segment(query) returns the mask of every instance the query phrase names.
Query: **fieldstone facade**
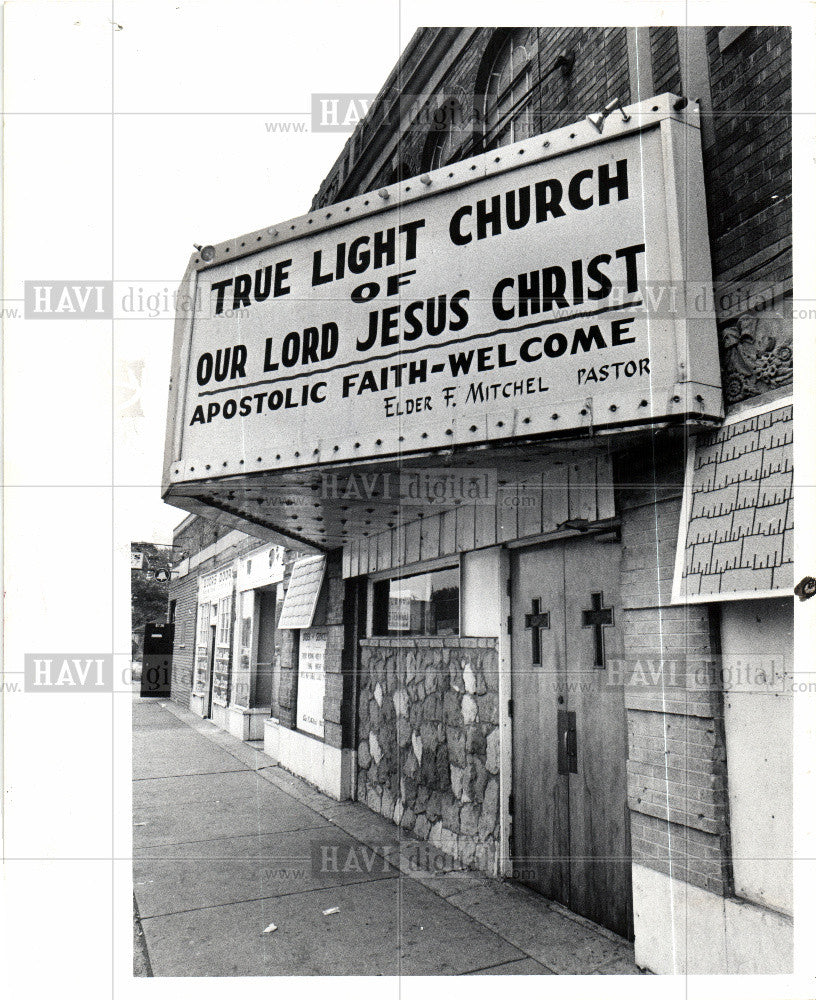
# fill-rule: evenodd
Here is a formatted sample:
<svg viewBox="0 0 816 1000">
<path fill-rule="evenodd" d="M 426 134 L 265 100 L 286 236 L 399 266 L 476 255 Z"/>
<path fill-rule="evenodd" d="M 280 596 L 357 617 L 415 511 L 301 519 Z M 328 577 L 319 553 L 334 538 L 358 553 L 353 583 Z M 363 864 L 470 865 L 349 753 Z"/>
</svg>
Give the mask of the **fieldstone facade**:
<svg viewBox="0 0 816 1000">
<path fill-rule="evenodd" d="M 371 808 L 419 838 L 432 843 L 462 865 L 495 874 L 499 835 L 499 729 L 498 674 L 496 639 L 362 639 L 359 699 L 357 797 Z"/>
</svg>

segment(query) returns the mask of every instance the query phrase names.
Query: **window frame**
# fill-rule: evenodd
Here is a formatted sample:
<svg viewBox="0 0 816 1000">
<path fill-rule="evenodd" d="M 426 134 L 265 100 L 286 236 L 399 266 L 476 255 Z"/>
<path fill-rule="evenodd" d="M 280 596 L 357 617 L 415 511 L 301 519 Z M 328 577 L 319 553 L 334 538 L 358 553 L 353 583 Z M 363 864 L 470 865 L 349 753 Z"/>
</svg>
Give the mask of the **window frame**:
<svg viewBox="0 0 816 1000">
<path fill-rule="evenodd" d="M 483 107 L 483 146 L 486 151 L 527 139 L 534 134 L 533 124 L 529 117 L 531 96 L 533 88 L 532 56 L 523 42 L 516 40 L 518 33 L 526 29 L 515 29 L 507 32 L 498 44 L 488 65 L 485 79 Z M 492 91 L 493 79 L 500 78 L 508 63 L 511 76 L 502 91 Z M 525 59 L 518 71 L 513 64 L 514 54 L 519 49 L 524 49 Z M 520 96 L 515 96 L 524 74 L 528 77 L 525 92 Z M 517 135 L 522 115 L 527 116 L 525 135 Z M 500 115 L 499 110 L 508 98 L 509 102 L 505 111 Z M 497 67 L 502 57 L 506 60 L 497 71 Z M 491 126 L 490 119 L 495 115 L 497 120 Z M 511 113 L 520 104 L 517 115 Z M 489 111 L 491 98 L 494 103 Z"/>
<path fill-rule="evenodd" d="M 372 573 L 368 576 L 366 627 L 365 632 L 367 637 L 373 639 L 394 640 L 437 639 L 441 640 L 462 638 L 462 564 L 461 553 L 400 567 L 396 567 Z M 375 613 L 374 609 L 375 585 L 387 581 L 405 579 L 437 572 L 442 570 L 456 570 L 458 579 L 457 631 L 455 635 L 447 636 L 438 635 L 401 633 L 386 635 L 374 633 Z"/>
</svg>

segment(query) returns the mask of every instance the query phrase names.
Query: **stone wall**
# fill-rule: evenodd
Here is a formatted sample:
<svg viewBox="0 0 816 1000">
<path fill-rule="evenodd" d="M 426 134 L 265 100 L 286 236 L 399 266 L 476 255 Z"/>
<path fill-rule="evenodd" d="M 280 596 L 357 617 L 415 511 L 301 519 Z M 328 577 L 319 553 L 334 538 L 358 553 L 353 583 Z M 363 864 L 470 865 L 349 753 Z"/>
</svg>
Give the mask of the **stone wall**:
<svg viewBox="0 0 816 1000">
<path fill-rule="evenodd" d="M 359 699 L 357 797 L 373 810 L 401 825 L 405 830 L 443 850 L 461 864 L 494 874 L 499 838 L 499 726 L 497 648 L 494 639 L 415 639 L 362 639 Z"/>
</svg>

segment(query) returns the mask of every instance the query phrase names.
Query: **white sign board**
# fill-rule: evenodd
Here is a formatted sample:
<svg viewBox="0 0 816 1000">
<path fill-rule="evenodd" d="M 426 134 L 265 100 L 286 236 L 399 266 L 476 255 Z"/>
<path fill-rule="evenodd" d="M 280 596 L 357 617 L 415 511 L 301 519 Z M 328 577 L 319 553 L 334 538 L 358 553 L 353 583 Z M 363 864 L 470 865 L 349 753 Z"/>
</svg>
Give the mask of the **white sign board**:
<svg viewBox="0 0 816 1000">
<path fill-rule="evenodd" d="M 697 108 L 674 113 L 666 96 L 632 108 L 629 121 L 611 115 L 600 135 L 587 121 L 474 158 L 307 216 L 215 247 L 213 262 L 192 261 L 189 287 L 197 307 L 178 323 L 166 484 L 251 472 L 304 467 L 551 433 L 647 422 L 667 417 L 704 419 L 722 416 L 714 312 L 707 307 L 711 278 Z"/>
<path fill-rule="evenodd" d="M 297 698 L 297 728 L 322 738 L 324 734 L 324 722 L 323 707 L 325 691 L 325 670 L 326 634 L 322 632 L 303 631 L 300 638 Z"/>
</svg>

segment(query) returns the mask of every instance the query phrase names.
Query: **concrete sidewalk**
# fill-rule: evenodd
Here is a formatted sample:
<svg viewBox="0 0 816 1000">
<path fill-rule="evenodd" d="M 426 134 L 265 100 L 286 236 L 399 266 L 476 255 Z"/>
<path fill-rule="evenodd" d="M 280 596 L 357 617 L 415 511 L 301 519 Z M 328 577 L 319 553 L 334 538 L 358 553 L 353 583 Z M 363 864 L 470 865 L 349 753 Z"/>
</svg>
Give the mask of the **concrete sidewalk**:
<svg viewBox="0 0 816 1000">
<path fill-rule="evenodd" d="M 147 955 L 140 954 L 137 973 L 164 976 L 315 975 L 460 975 L 637 974 L 631 944 L 520 887 L 471 872 L 452 871 L 449 859 L 429 844 L 418 842 L 359 803 L 337 803 L 271 763 L 270 758 L 170 702 L 136 698 L 133 707 L 134 894 Z M 273 923 L 277 931 L 263 933 Z"/>
</svg>

